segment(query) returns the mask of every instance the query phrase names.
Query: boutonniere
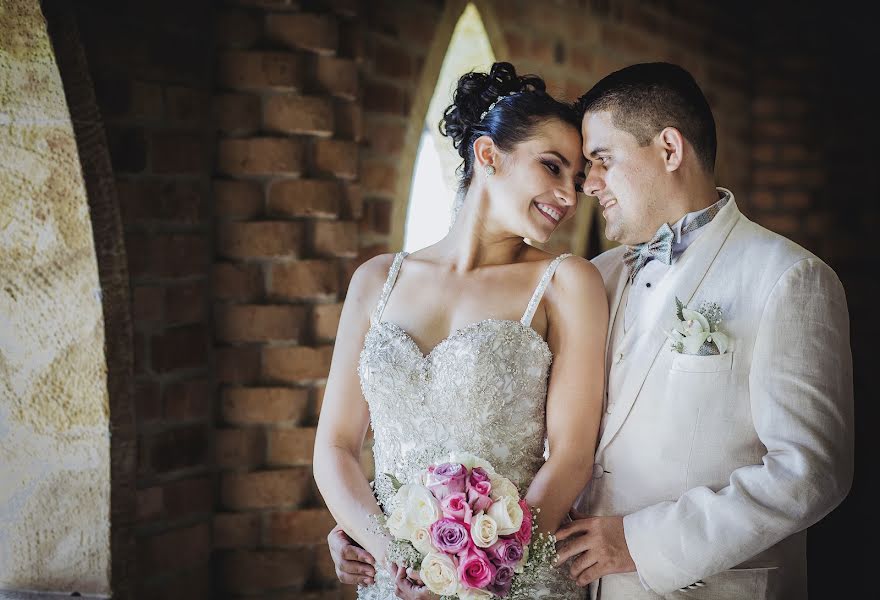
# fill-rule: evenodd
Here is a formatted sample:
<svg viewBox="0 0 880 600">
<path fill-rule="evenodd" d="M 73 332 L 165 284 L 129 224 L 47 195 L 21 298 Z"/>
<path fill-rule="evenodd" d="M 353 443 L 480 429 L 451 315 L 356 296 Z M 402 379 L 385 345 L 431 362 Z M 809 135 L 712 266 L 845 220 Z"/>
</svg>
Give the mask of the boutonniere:
<svg viewBox="0 0 880 600">
<path fill-rule="evenodd" d="M 697 355 L 719 355 L 727 352 L 729 345 L 729 337 L 719 329 L 722 321 L 722 310 L 717 303 L 704 302 L 697 310 L 688 309 L 676 296 L 676 315 L 680 322 L 675 328 L 665 334 L 672 342 L 672 350 L 682 354 Z"/>
</svg>

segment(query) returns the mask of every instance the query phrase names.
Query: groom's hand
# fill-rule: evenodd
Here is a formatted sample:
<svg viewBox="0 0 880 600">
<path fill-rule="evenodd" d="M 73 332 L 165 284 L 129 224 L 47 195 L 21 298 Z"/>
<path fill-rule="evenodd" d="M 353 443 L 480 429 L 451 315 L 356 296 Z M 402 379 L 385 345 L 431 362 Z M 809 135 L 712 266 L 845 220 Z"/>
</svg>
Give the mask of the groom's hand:
<svg viewBox="0 0 880 600">
<path fill-rule="evenodd" d="M 560 564 L 577 555 L 570 565 L 570 576 L 580 586 L 585 586 L 608 574 L 631 572 L 636 571 L 636 566 L 629 552 L 625 537 L 622 517 L 593 517 L 576 515 L 576 520 L 562 527 L 556 534 L 558 560 Z"/>
<path fill-rule="evenodd" d="M 342 583 L 368 585 L 374 583 L 375 571 L 375 561 L 372 555 L 355 543 L 340 527 L 336 526 L 328 535 L 327 539 L 337 576 Z"/>
</svg>

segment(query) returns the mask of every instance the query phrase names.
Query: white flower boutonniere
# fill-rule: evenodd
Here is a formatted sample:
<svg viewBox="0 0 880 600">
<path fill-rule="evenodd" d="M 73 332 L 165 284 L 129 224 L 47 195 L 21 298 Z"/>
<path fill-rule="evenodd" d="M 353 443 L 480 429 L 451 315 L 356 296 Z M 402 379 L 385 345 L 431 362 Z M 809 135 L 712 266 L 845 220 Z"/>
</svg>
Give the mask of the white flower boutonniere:
<svg viewBox="0 0 880 600">
<path fill-rule="evenodd" d="M 729 347 L 729 337 L 719 329 L 722 321 L 722 310 L 718 304 L 705 302 L 696 310 L 688 309 L 676 296 L 676 314 L 680 322 L 677 326 L 666 334 L 672 342 L 672 350 L 682 354 L 699 355 L 714 355 L 725 354 Z"/>
</svg>

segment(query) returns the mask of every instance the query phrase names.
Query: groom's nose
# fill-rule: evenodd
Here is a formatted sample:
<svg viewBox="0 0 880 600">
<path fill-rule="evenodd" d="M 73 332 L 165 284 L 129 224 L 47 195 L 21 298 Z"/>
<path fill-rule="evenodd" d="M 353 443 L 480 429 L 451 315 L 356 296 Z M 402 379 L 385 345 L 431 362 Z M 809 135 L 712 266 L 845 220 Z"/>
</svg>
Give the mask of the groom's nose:
<svg viewBox="0 0 880 600">
<path fill-rule="evenodd" d="M 595 167 L 590 169 L 584 184 L 584 190 L 587 195 L 592 196 L 598 196 L 605 187 L 604 178 L 599 175 L 598 171 Z"/>
</svg>

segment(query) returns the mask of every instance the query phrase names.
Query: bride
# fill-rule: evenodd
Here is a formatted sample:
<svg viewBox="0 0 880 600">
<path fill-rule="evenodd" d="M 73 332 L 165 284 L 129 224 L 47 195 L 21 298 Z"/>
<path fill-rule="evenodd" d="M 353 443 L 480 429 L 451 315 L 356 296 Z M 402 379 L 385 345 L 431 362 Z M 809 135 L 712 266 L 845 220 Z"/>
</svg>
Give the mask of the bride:
<svg viewBox="0 0 880 600">
<path fill-rule="evenodd" d="M 525 239 L 545 242 L 566 221 L 573 218 L 585 173 L 578 118 L 571 108 L 546 94 L 544 81 L 534 76 L 518 76 L 510 63 L 495 63 L 490 72 L 463 75 L 440 126 L 461 155 L 460 184 L 463 202 L 449 234 L 436 244 L 411 254 L 381 255 L 361 265 L 352 279 L 342 313 L 315 443 L 314 475 L 325 502 L 346 536 L 376 558 L 377 569 L 357 592 L 360 599 L 436 598 L 412 573 L 386 560 L 389 539 L 376 531 L 373 516 L 382 511 L 358 461 L 369 424 L 373 424 L 375 473 L 390 473 L 401 481 L 451 451 L 468 452 L 485 459 L 518 486 L 531 506 L 539 506 L 538 531 L 555 533 L 589 478 L 600 419 L 604 378 L 604 351 L 609 313 L 601 275 L 587 260 L 566 255 L 556 257 L 528 244 Z M 547 570 L 533 596 L 570 600 L 584 595 L 564 573 Z"/>
</svg>

